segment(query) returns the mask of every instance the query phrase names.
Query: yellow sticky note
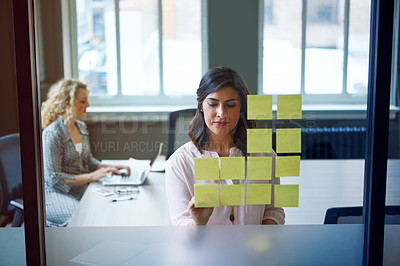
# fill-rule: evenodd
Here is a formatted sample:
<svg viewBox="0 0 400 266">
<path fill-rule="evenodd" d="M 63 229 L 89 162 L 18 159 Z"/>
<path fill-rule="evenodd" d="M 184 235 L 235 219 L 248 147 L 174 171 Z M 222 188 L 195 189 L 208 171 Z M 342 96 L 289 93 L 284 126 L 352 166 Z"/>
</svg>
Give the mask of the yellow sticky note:
<svg viewBox="0 0 400 266">
<path fill-rule="evenodd" d="M 266 204 L 270 204 L 271 202 L 271 184 L 247 184 L 247 193 L 246 204 L 249 205 Z"/>
<path fill-rule="evenodd" d="M 211 183 L 213 184 L 194 184 L 195 206 L 196 207 L 218 207 L 219 205 L 219 185 L 215 183 Z"/>
<path fill-rule="evenodd" d="M 224 206 L 240 206 L 245 204 L 245 185 L 241 184 L 239 185 L 221 185 L 221 205 Z"/>
<path fill-rule="evenodd" d="M 277 177 L 298 176 L 300 175 L 300 156 L 278 156 L 276 159 L 276 172 L 275 176 Z"/>
<path fill-rule="evenodd" d="M 219 178 L 219 165 L 218 158 L 212 157 L 208 158 L 196 158 L 194 159 L 195 171 L 195 180 L 218 180 Z"/>
<path fill-rule="evenodd" d="M 275 192 L 275 198 L 274 196 L 275 201 L 274 206 L 277 207 L 298 207 L 299 205 L 299 186 L 300 185 L 297 184 L 293 185 L 275 185 L 274 194 Z"/>
<path fill-rule="evenodd" d="M 247 152 L 250 153 L 271 153 L 272 151 L 272 129 L 247 129 Z"/>
<path fill-rule="evenodd" d="M 300 94 L 296 95 L 278 95 L 277 98 L 277 119 L 301 119 L 302 117 L 302 96 L 303 95 Z"/>
<path fill-rule="evenodd" d="M 276 129 L 276 152 L 279 153 L 301 153 L 301 128 L 290 128 L 286 129 Z"/>
<path fill-rule="evenodd" d="M 221 157 L 221 179 L 244 179 L 245 175 L 245 158 L 243 157 Z"/>
<path fill-rule="evenodd" d="M 250 120 L 272 119 L 272 95 L 248 95 L 247 98 L 247 119 Z"/>
<path fill-rule="evenodd" d="M 247 157 L 247 179 L 250 180 L 271 180 L 272 162 L 272 158 L 270 157 Z"/>
</svg>

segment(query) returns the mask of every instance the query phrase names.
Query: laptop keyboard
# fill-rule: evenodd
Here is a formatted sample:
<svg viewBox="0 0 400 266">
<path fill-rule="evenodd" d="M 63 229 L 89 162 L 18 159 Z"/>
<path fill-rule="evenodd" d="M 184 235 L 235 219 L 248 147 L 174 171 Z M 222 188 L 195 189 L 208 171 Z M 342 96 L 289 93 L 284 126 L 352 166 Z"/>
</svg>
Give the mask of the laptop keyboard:
<svg viewBox="0 0 400 266">
<path fill-rule="evenodd" d="M 137 185 L 142 183 L 142 180 L 144 176 L 144 171 L 132 171 L 130 176 L 113 175 L 100 179 L 104 186 L 105 185 Z"/>
</svg>

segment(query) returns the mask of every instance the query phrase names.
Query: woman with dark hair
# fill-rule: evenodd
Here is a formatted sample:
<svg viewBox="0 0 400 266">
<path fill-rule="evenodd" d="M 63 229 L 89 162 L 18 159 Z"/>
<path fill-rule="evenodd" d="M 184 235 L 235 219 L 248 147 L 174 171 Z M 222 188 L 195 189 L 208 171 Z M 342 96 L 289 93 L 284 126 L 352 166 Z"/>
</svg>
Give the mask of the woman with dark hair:
<svg viewBox="0 0 400 266">
<path fill-rule="evenodd" d="M 194 202 L 194 158 L 217 157 L 238 157 L 246 155 L 246 134 L 247 128 L 255 128 L 255 121 L 247 121 L 247 103 L 246 98 L 249 93 L 246 85 L 239 73 L 229 67 L 214 67 L 203 76 L 196 94 L 198 103 L 196 114 L 189 126 L 189 136 L 191 141 L 183 145 L 172 154 L 167 163 L 166 172 L 166 187 L 171 220 L 174 225 L 227 225 L 234 224 L 238 225 L 251 224 L 284 224 L 284 215 L 283 208 L 276 208 L 270 205 L 225 206 L 196 208 Z M 226 180 L 212 180 L 203 182 L 208 183 L 234 184 L 232 179 Z M 244 184 L 244 180 L 239 180 L 240 184 Z"/>
</svg>

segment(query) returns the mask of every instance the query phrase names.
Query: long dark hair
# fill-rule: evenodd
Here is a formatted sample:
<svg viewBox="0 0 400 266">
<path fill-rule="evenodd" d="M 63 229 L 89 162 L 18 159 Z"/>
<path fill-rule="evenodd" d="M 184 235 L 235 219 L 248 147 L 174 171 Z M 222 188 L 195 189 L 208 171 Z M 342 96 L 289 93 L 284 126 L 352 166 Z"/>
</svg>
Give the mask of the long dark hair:
<svg viewBox="0 0 400 266">
<path fill-rule="evenodd" d="M 238 72 L 233 69 L 226 67 L 214 67 L 205 74 L 201 80 L 196 93 L 198 103 L 196 113 L 189 126 L 189 137 L 201 152 L 208 139 L 208 129 L 204 120 L 204 115 L 201 111 L 202 104 L 205 98 L 211 93 L 217 92 L 220 88 L 231 87 L 236 91 L 240 97 L 241 105 L 240 113 L 234 136 L 234 145 L 245 154 L 247 153 L 247 144 L 246 146 L 247 138 L 247 128 L 255 128 L 256 124 L 255 121 L 247 121 L 247 96 L 249 93 L 246 83 Z"/>
</svg>

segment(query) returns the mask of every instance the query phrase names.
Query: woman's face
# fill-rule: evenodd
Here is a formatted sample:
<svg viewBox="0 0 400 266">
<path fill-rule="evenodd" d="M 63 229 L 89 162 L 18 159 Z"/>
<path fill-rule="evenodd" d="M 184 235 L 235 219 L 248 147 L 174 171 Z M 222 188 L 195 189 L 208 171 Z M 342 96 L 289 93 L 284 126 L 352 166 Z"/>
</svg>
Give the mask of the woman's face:
<svg viewBox="0 0 400 266">
<path fill-rule="evenodd" d="M 88 95 L 88 90 L 87 90 L 83 88 L 79 88 L 76 90 L 74 103 L 75 107 L 75 113 L 76 119 L 81 119 L 85 117 L 86 115 L 86 110 L 88 106 L 89 108 Z"/>
<path fill-rule="evenodd" d="M 210 93 L 204 100 L 202 104 L 202 108 L 205 122 L 209 130 L 210 138 L 217 137 L 222 137 L 233 138 L 234 132 L 235 127 L 239 119 L 240 112 L 241 108 L 241 103 L 239 95 L 236 90 L 231 87 L 224 87 L 213 93 Z"/>
</svg>

